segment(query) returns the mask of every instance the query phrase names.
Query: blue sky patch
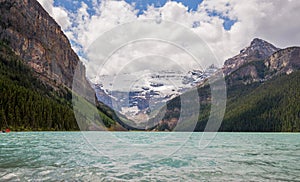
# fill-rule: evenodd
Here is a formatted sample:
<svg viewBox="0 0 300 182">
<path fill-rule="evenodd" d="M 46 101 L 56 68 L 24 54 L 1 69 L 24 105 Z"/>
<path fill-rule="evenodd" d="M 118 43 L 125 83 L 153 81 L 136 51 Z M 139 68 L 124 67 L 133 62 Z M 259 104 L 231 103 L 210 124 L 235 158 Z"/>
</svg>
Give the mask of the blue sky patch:
<svg viewBox="0 0 300 182">
<path fill-rule="evenodd" d="M 143 12 L 143 11 L 147 10 L 147 6 L 152 5 L 155 7 L 161 7 L 165 5 L 169 0 L 125 0 L 127 3 L 132 4 L 134 3 L 135 4 L 135 8 L 139 10 L 139 14 L 142 14 Z M 202 0 L 171 0 L 180 3 L 181 3 L 187 7 L 189 11 L 193 11 L 197 10 L 199 4 L 201 4 Z"/>
<path fill-rule="evenodd" d="M 230 30 L 233 25 L 237 22 L 237 20 L 233 20 L 231 19 L 227 16 L 220 13 L 216 11 L 207 11 L 208 15 L 211 16 L 216 16 L 224 20 L 223 26 L 225 30 Z"/>
</svg>

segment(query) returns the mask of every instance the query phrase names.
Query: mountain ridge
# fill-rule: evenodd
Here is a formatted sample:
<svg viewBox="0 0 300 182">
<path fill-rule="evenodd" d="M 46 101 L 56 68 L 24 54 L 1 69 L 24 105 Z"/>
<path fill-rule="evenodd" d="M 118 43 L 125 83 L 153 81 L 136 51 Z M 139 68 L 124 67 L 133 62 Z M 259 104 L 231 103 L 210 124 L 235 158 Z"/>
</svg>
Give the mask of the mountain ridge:
<svg viewBox="0 0 300 182">
<path fill-rule="evenodd" d="M 237 84 L 241 83 L 246 84 L 250 84 L 254 82 L 264 82 L 271 79 L 275 76 L 282 74 L 290 74 L 294 71 L 300 69 L 300 64 L 298 54 L 299 56 L 299 47 L 295 46 L 282 49 L 275 52 L 271 55 L 265 59 L 259 60 L 253 60 L 243 64 L 236 70 L 231 73 L 232 74 L 227 75 L 227 79 L 229 80 L 230 84 Z"/>
<path fill-rule="evenodd" d="M 134 123 L 102 103 L 97 101 L 96 96 L 90 84 L 86 78 L 86 69 L 76 54 L 72 49 L 69 41 L 57 23 L 42 7 L 36 0 L 0 0 L 0 29 L 1 87 L 0 110 L 1 128 L 8 127 L 18 130 L 74 130 L 78 129 L 72 106 L 72 85 L 76 84 L 78 93 L 84 93 L 87 98 L 82 98 L 75 94 L 76 103 L 88 105 L 82 113 L 77 109 L 82 130 L 135 130 Z M 262 39 L 255 38 L 248 47 L 241 50 L 239 54 L 225 61 L 222 69 L 228 89 L 228 101 L 224 121 L 221 126 L 220 131 L 300 131 L 300 109 L 298 105 L 300 89 L 300 47 L 295 46 L 281 49 Z M 190 121 L 180 121 L 181 97 L 190 94 L 190 91 L 167 102 L 166 106 L 154 117 L 149 120 L 150 126 L 144 130 L 172 131 L 176 125 L 181 124 L 186 128 L 190 127 Z M 196 87 L 198 93 L 200 106 L 200 113 L 195 131 L 204 131 L 210 112 L 212 98 L 210 92 L 210 86 L 205 82 Z M 192 76 L 186 78 L 187 83 L 194 83 L 197 79 L 206 80 L 198 70 L 188 73 Z M 150 83 L 153 88 L 164 86 L 159 83 Z M 133 103 L 138 101 L 139 95 L 133 97 Z M 91 109 L 93 102 L 97 103 L 95 110 Z M 137 106 L 143 108 L 148 104 L 142 103 Z M 74 80 L 75 71 L 78 75 Z M 23 73 L 24 83 L 22 79 Z"/>
<path fill-rule="evenodd" d="M 258 38 L 254 38 L 251 42 L 249 46 L 241 50 L 239 54 L 231 58 L 230 58 L 224 62 L 223 71 L 224 75 L 226 76 L 230 74 L 244 64 L 245 64 L 252 61 L 263 60 L 270 56 L 274 53 L 281 49 L 274 46 L 274 45 L 264 40 Z"/>
<path fill-rule="evenodd" d="M 267 57 L 268 51 L 264 54 L 256 55 L 257 51 L 252 52 L 252 54 L 242 57 L 246 50 L 251 48 L 251 46 L 244 49 L 237 55 L 225 62 L 223 69 L 225 77 L 225 81 L 227 86 L 227 105 L 224 119 L 219 131 L 260 131 L 268 132 L 272 131 L 295 132 L 300 131 L 300 109 L 297 103 L 300 99 L 299 94 L 294 94 L 300 92 L 300 48 L 296 46 L 275 50 L 272 44 L 267 43 L 267 46 L 270 46 L 273 53 Z M 177 125 L 183 126 L 188 125 L 182 128 L 183 131 L 192 124 L 188 122 L 179 123 L 178 109 L 181 109 L 180 99 L 183 95 L 168 102 L 166 107 L 167 109 L 165 116 L 162 120 L 156 120 L 157 125 L 155 130 L 161 131 L 166 130 L 171 132 L 174 127 L 174 120 Z M 204 131 L 210 115 L 211 103 L 210 85 L 207 83 L 197 87 L 200 106 L 200 112 L 195 131 Z M 253 46 L 257 41 L 266 45 L 266 41 L 261 41 L 261 39 L 254 39 L 251 44 Z M 226 65 L 234 65 L 231 67 L 226 67 Z"/>
</svg>

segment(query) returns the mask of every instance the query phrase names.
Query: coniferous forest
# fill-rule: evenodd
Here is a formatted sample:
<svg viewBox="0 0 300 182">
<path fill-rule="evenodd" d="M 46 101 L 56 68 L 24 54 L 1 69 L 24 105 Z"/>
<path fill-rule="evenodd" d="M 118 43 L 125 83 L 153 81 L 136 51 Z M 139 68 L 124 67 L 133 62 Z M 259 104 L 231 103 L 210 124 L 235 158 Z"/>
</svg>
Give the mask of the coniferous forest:
<svg viewBox="0 0 300 182">
<path fill-rule="evenodd" d="M 227 100 L 226 109 L 223 121 L 219 131 L 232 132 L 300 132 L 300 107 L 299 103 L 300 97 L 300 71 L 296 71 L 289 75 L 284 74 L 277 76 L 265 83 L 254 83 L 246 85 L 240 85 L 230 86 L 227 79 Z M 199 119 L 196 126 L 195 131 L 204 131 L 211 111 L 211 105 L 205 100 L 200 100 L 201 105 L 200 108 Z M 206 86 L 198 88 L 199 98 L 210 98 L 210 86 Z M 168 105 L 170 112 L 176 108 L 180 108 L 180 102 L 174 100 L 169 102 Z"/>
<path fill-rule="evenodd" d="M 229 88 L 228 93 L 229 96 L 225 115 L 221 131 L 261 131 L 292 132 L 300 132 L 300 126 L 300 71 L 296 71 L 289 75 L 280 75 L 267 82 L 260 85 L 255 84 L 242 86 L 245 88 Z"/>
<path fill-rule="evenodd" d="M 38 79 L 36 73 L 29 67 L 3 42 L 0 42 L 0 125 L 1 129 L 9 128 L 15 131 L 70 131 L 79 130 L 73 110 L 72 105 L 72 92 L 65 87 L 61 87 L 57 90 Z M 233 85 L 228 85 L 228 78 L 226 78 L 227 86 L 227 105 L 224 119 L 219 131 L 268 132 L 300 132 L 300 71 L 296 71 L 289 75 L 283 74 L 277 76 L 262 84 L 258 83 Z M 117 127 L 120 129 L 125 128 L 129 129 L 114 113 L 109 107 L 97 105 L 100 118 L 105 126 L 113 130 Z M 205 101 L 201 101 L 201 108 L 199 118 L 195 131 L 204 131 L 211 109 L 209 102 Z M 170 118 L 180 117 L 178 111 L 172 112 L 173 109 L 180 108 L 179 102 L 175 100 L 168 103 Z M 208 86 L 198 88 L 199 98 L 210 98 L 210 88 Z M 81 120 L 93 120 L 89 116 L 81 115 Z M 88 130 L 88 126 L 84 129 Z"/>
<path fill-rule="evenodd" d="M 96 109 L 97 116 L 92 116 L 88 115 L 88 112 L 76 111 L 78 114 L 76 119 L 75 117 L 72 102 L 72 91 L 63 86 L 59 86 L 55 90 L 50 86 L 39 79 L 37 74 L 18 57 L 5 42 L 0 42 L 0 129 L 3 130 L 9 128 L 13 131 L 68 131 L 89 130 L 89 123 L 97 121 L 104 125 L 106 128 L 111 129 L 123 130 L 122 126 L 118 125 L 115 120 L 120 120 L 116 115 L 113 110 L 101 103 L 97 103 L 97 108 L 93 106 L 83 98 L 76 96 L 77 99 L 91 107 L 89 110 Z M 84 128 L 79 128 L 77 120 L 84 122 Z"/>
<path fill-rule="evenodd" d="M 37 78 L 31 68 L 24 64 L 5 43 L 1 42 L 0 47 L 0 123 L 1 129 L 10 128 L 15 131 L 38 130 L 78 130 L 78 128 L 71 105 L 71 92 L 66 89 L 62 88 L 58 91 L 55 91 L 50 87 L 46 85 Z"/>
</svg>

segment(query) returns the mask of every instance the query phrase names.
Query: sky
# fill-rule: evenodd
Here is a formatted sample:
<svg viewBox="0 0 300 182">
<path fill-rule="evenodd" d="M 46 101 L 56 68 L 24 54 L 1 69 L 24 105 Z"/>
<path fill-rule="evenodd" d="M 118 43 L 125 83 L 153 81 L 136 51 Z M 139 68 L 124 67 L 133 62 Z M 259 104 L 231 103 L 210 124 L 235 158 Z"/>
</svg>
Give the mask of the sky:
<svg viewBox="0 0 300 182">
<path fill-rule="evenodd" d="M 297 17 L 300 17 L 300 0 L 117 0 L 80 0 L 76 1 L 70 0 L 38 0 L 44 8 L 58 23 L 70 40 L 73 48 L 87 66 L 88 71 L 95 66 L 89 61 L 88 49 L 95 40 L 106 32 L 123 24 L 130 22 L 146 19 L 157 19 L 158 17 L 163 21 L 172 21 L 184 26 L 200 37 L 209 47 L 221 64 L 227 59 L 239 53 L 239 51 L 250 44 L 251 40 L 257 37 L 268 41 L 278 47 L 283 48 L 290 46 L 300 45 L 300 22 Z"/>
</svg>

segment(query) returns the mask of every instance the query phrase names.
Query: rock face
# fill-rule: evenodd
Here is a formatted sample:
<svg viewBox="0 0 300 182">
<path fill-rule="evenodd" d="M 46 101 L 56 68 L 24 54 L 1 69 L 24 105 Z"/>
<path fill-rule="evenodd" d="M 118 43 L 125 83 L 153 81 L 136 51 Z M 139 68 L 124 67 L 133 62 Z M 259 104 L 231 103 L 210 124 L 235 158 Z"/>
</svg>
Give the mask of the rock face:
<svg viewBox="0 0 300 182">
<path fill-rule="evenodd" d="M 276 52 L 264 60 L 252 61 L 241 65 L 239 69 L 233 72 L 227 76 L 227 81 L 229 85 L 237 85 L 242 84 L 246 85 L 255 82 L 263 82 L 267 81 L 276 76 L 282 74 L 286 74 L 288 75 L 295 71 L 300 69 L 300 47 L 288 47 L 290 48 L 283 49 Z"/>
<path fill-rule="evenodd" d="M 58 100 L 66 107 L 71 107 L 70 110 L 73 110 L 76 118 L 77 124 L 80 125 L 80 129 L 87 130 L 89 129 L 96 130 L 104 126 L 97 122 L 102 118 L 105 126 L 118 130 L 123 129 L 119 123 L 115 124 L 115 121 L 119 122 L 117 115 L 103 104 L 98 102 L 95 96 L 95 92 L 86 78 L 86 71 L 84 66 L 76 54 L 72 49 L 69 41 L 62 31 L 60 26 L 50 16 L 36 0 L 0 0 L 0 42 L 11 49 L 20 59 L 34 70 L 33 75 L 41 81 L 43 86 L 47 86 L 45 90 L 55 102 Z M 81 97 L 87 100 L 91 103 L 95 103 L 100 115 L 95 115 L 88 119 L 87 118 L 86 110 L 80 108 L 85 106 L 90 107 Z M 97 127 L 91 123 L 93 121 L 98 123 Z M 72 112 L 71 117 L 75 119 Z M 72 92 L 68 91 L 72 88 Z M 72 94 L 73 98 L 69 96 Z M 75 100 L 77 102 L 71 102 Z"/>
<path fill-rule="evenodd" d="M 268 69 L 268 73 L 266 75 L 267 78 L 272 77 L 274 73 L 275 75 L 282 74 L 291 74 L 293 71 L 298 70 L 300 69 L 300 47 L 290 47 L 279 51 L 275 53 L 267 59 L 266 59 L 264 63 L 265 65 Z"/>
<path fill-rule="evenodd" d="M 8 44 L 16 54 L 20 56 L 29 66 L 33 68 L 40 78 L 49 84 L 54 87 L 61 85 L 67 86 L 68 88 L 72 87 L 74 73 L 77 68 L 80 73 L 79 75 L 80 79 L 85 80 L 85 68 L 74 51 L 72 49 L 68 39 L 62 31 L 60 26 L 49 15 L 36 0 L 0 0 L 0 39 Z"/>
<path fill-rule="evenodd" d="M 280 49 L 271 44 L 266 41 L 256 38 L 251 42 L 251 45 L 240 51 L 240 54 L 229 59 L 224 63 L 223 71 L 225 75 L 229 75 L 230 74 L 245 64 L 253 61 L 264 60 Z"/>
</svg>

